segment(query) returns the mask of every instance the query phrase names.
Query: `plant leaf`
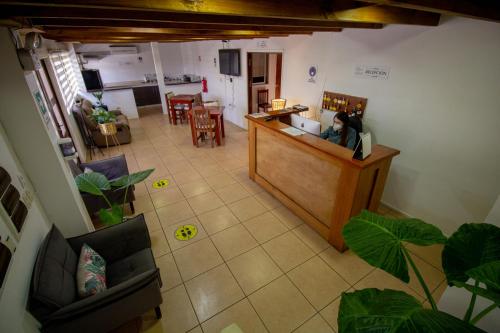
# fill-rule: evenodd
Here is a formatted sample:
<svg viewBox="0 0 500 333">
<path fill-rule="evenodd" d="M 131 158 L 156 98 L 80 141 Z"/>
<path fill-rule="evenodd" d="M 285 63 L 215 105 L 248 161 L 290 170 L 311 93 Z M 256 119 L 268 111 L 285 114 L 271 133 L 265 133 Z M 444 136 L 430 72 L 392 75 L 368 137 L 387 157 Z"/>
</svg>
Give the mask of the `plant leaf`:
<svg viewBox="0 0 500 333">
<path fill-rule="evenodd" d="M 154 169 L 149 169 L 130 174 L 131 175 L 125 175 L 111 182 L 111 186 L 115 187 L 118 189 L 122 189 L 133 185 L 143 181 L 156 169 L 152 168 Z"/>
<path fill-rule="evenodd" d="M 482 265 L 500 260 L 500 228 L 490 224 L 482 223 L 478 224 L 464 224 L 448 239 L 443 250 L 442 257 L 442 265 L 447 278 L 448 284 L 453 285 L 453 281 L 466 283 L 469 278 L 467 272 Z"/>
<path fill-rule="evenodd" d="M 366 332 L 389 333 L 438 333 L 447 332 L 462 333 L 485 332 L 467 323 L 444 312 L 426 309 L 413 297 L 401 291 L 387 289 L 383 290 L 373 289 L 364 289 L 356 292 L 342 294 L 338 317 L 339 333 L 362 333 Z"/>
<path fill-rule="evenodd" d="M 350 219 L 343 229 L 343 237 L 348 247 L 360 257 L 371 265 L 382 269 L 394 276 L 407 283 L 409 282 L 408 268 L 406 260 L 402 251 L 403 241 L 412 243 L 418 245 L 427 245 L 443 243 L 447 240 L 439 229 L 418 219 L 390 219 L 365 210 L 358 215 Z"/>
<path fill-rule="evenodd" d="M 487 289 L 480 287 L 475 288 L 475 286 L 465 283 L 458 281 L 452 281 L 453 285 L 457 287 L 464 288 L 471 292 L 483 297 L 492 301 L 500 307 L 500 294 L 492 290 Z"/>
<path fill-rule="evenodd" d="M 102 223 L 108 226 L 114 225 L 122 222 L 123 220 L 123 210 L 121 206 L 116 204 L 113 204 L 111 209 L 103 209 L 99 210 L 99 217 Z"/>
<path fill-rule="evenodd" d="M 498 293 L 500 293 L 500 261 L 493 261 L 468 270 L 466 273 L 468 276 L 476 280 L 485 284 L 488 288 L 493 290 Z"/>
<path fill-rule="evenodd" d="M 99 196 L 104 196 L 104 193 L 101 191 L 108 190 L 111 188 L 110 184 L 107 178 L 103 174 L 96 172 L 92 172 L 88 173 L 83 173 L 74 178 L 78 188 L 81 192 L 84 192 Z"/>
</svg>

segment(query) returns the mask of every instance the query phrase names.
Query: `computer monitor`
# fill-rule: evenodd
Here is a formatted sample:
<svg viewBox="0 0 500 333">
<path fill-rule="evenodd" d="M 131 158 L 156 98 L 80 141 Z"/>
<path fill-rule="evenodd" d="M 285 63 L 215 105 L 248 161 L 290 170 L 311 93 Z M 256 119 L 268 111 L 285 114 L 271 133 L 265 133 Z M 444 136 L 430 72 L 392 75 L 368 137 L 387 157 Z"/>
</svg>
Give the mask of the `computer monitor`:
<svg viewBox="0 0 500 333">
<path fill-rule="evenodd" d="M 291 126 L 297 128 L 314 135 L 319 136 L 320 134 L 320 129 L 321 127 L 320 122 L 309 119 L 299 116 L 295 114 L 291 114 Z"/>
</svg>

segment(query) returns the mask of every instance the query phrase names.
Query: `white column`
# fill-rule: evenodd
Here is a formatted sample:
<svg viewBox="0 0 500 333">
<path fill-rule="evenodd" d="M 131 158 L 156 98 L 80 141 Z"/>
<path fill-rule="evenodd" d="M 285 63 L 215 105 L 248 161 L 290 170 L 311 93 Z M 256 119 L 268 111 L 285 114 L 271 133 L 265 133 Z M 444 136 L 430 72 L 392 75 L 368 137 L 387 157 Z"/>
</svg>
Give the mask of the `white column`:
<svg viewBox="0 0 500 333">
<path fill-rule="evenodd" d="M 164 79 L 164 75 L 162 66 L 161 61 L 160 50 L 159 52 L 158 42 L 151 42 L 151 47 L 153 58 L 155 69 L 161 100 L 162 110 L 164 114 L 167 114 L 168 112 L 165 96 L 166 90 Z"/>
</svg>

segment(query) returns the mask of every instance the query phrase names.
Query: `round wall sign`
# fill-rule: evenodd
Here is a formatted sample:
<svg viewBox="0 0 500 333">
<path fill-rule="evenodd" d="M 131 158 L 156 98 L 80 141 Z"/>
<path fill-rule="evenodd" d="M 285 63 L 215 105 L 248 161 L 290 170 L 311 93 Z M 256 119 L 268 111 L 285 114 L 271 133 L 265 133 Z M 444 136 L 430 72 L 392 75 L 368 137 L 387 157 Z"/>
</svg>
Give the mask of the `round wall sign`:
<svg viewBox="0 0 500 333">
<path fill-rule="evenodd" d="M 197 230 L 196 226 L 192 225 L 183 225 L 176 229 L 175 234 L 175 238 L 179 240 L 184 241 L 194 238 L 197 234 Z"/>
<path fill-rule="evenodd" d="M 311 66 L 309 69 L 309 74 L 312 78 L 313 77 L 317 74 L 317 68 L 315 66 Z"/>
</svg>

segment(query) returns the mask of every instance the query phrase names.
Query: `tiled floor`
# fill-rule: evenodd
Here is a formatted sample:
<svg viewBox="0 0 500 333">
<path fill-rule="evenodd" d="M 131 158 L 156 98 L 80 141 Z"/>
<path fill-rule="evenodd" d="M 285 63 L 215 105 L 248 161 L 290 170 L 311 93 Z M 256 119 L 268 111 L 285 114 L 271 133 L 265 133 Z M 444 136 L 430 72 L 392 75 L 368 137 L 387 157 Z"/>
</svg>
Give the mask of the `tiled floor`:
<svg viewBox="0 0 500 333">
<path fill-rule="evenodd" d="M 410 284 L 406 285 L 384 272 L 373 268 L 349 252 L 340 254 L 289 210 L 248 178 L 247 132 L 227 123 L 225 145 L 211 149 L 208 143 L 199 148 L 193 147 L 188 125 L 170 126 L 166 117 L 154 114 L 131 122 L 133 143 L 121 147 L 131 171 L 154 167 L 157 171 L 145 182 L 136 187 L 136 213 L 144 213 L 150 230 L 154 252 L 163 280 L 162 321 L 156 321 L 152 311 L 143 316 L 143 330 L 147 332 L 217 332 L 235 322 L 244 332 L 335 332 L 340 296 L 343 291 L 369 287 L 401 289 L 424 301 L 424 294 L 412 274 Z M 445 287 L 444 276 L 440 269 L 440 247 L 419 248 L 415 246 L 411 249 L 435 296 L 439 298 Z M 198 236 L 188 241 L 177 241 L 173 235 L 176 226 L 193 223 L 198 229 Z M 160 190 L 152 188 L 152 182 L 159 179 L 169 179 L 169 187 Z M 393 217 L 396 213 L 383 206 L 379 212 Z M 113 155 L 120 151 L 114 147 L 108 153 Z"/>
</svg>

